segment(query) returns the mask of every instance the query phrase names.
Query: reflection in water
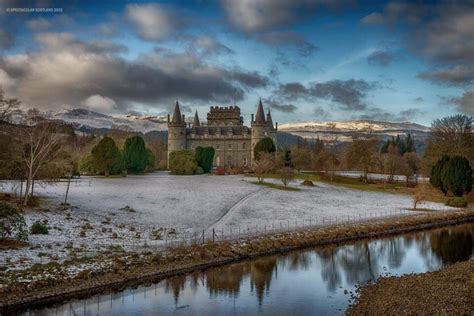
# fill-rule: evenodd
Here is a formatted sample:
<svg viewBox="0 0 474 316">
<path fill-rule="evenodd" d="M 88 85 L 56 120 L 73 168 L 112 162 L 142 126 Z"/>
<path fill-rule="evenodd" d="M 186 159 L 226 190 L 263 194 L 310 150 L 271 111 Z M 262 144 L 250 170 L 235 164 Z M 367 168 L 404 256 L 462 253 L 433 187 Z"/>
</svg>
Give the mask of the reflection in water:
<svg viewBox="0 0 474 316">
<path fill-rule="evenodd" d="M 195 314 L 285 314 L 297 312 L 298 314 L 343 313 L 348 303 L 344 289 L 352 289 L 357 283 L 375 279 L 384 273 L 399 274 L 430 271 L 455 262 L 471 259 L 473 252 L 473 232 L 474 224 L 467 224 L 454 227 L 426 231 L 390 238 L 368 241 L 362 241 L 340 246 L 329 246 L 295 252 L 286 255 L 272 256 L 210 269 L 201 272 L 169 278 L 149 287 L 144 286 L 132 291 L 132 300 L 128 301 L 123 297 L 128 290 L 107 296 L 99 295 L 86 300 L 75 301 L 53 309 L 55 313 L 90 314 L 89 301 L 96 301 L 101 314 L 146 314 L 153 313 L 168 314 L 172 313 Z M 134 294 L 150 292 L 153 287 L 155 295 L 139 297 Z M 39 314 L 52 312 L 49 308 L 42 311 L 31 311 Z M 110 299 L 110 306 L 98 302 Z M 83 306 L 83 313 L 77 306 Z"/>
</svg>

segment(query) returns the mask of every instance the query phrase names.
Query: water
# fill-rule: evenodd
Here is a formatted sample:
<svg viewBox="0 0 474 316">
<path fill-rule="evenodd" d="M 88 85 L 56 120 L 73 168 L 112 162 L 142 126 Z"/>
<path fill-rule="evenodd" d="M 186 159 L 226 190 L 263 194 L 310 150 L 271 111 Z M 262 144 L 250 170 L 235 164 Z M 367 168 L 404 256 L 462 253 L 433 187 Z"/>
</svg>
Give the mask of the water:
<svg viewBox="0 0 474 316">
<path fill-rule="evenodd" d="M 56 306 L 24 312 L 33 315 L 174 315 L 332 315 L 343 314 L 349 303 L 350 293 L 357 283 L 375 279 L 381 275 L 389 274 L 394 275 L 431 271 L 456 262 L 473 259 L 473 234 L 474 224 L 466 224 L 457 226 L 402 235 L 390 238 L 357 242 L 336 247 L 321 247 L 261 258 L 165 279 L 155 284 L 126 289 L 121 292 L 103 294 L 80 300 L 75 300 Z"/>
</svg>

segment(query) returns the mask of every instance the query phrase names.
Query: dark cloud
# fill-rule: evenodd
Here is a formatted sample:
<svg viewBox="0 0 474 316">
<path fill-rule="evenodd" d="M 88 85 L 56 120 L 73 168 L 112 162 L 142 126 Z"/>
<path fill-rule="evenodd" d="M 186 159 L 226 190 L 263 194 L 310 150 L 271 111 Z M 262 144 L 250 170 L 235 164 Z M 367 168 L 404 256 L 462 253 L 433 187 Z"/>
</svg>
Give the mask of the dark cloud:
<svg viewBox="0 0 474 316">
<path fill-rule="evenodd" d="M 330 116 L 328 112 L 324 109 L 321 107 L 318 106 L 314 108 L 314 115 L 318 117 L 318 119 L 326 119 Z"/>
<path fill-rule="evenodd" d="M 366 109 L 367 105 L 365 101 L 368 92 L 378 87 L 377 83 L 370 83 L 364 80 L 359 80 L 351 79 L 349 80 L 335 80 L 318 83 L 313 83 L 306 87 L 299 83 L 295 82 L 283 84 L 279 86 L 273 94 L 276 100 L 291 101 L 302 99 L 309 101 L 315 101 L 318 99 L 325 99 L 334 102 L 338 105 L 338 108 L 344 111 L 357 111 Z"/>
<path fill-rule="evenodd" d="M 461 97 L 454 98 L 450 99 L 451 103 L 455 104 L 458 110 L 469 115 L 474 115 L 474 91 L 465 91 Z"/>
<path fill-rule="evenodd" d="M 419 78 L 431 81 L 439 84 L 454 85 L 454 86 L 461 85 L 468 85 L 474 82 L 474 65 L 457 65 L 448 69 L 438 70 L 433 70 L 420 73 L 418 75 Z"/>
<path fill-rule="evenodd" d="M 412 121 L 422 114 L 424 113 L 418 109 L 413 108 L 401 111 L 398 113 L 393 113 L 385 111 L 382 108 L 375 107 L 367 109 L 366 113 L 355 117 L 356 118 L 364 120 L 386 121 L 393 122 L 407 122 Z"/>
<path fill-rule="evenodd" d="M 298 33 L 289 31 L 272 31 L 259 34 L 258 37 L 259 40 L 271 46 L 278 47 L 295 47 L 300 55 L 304 57 L 310 56 L 317 52 L 319 49 L 318 47 L 304 38 L 304 36 Z"/>
<path fill-rule="evenodd" d="M 424 102 L 424 98 L 422 97 L 418 97 L 413 100 L 418 103 L 423 102 Z"/>
<path fill-rule="evenodd" d="M 369 25 L 393 25 L 402 20 L 411 23 L 418 23 L 425 17 L 428 12 L 427 7 L 414 3 L 393 2 L 385 5 L 383 12 L 374 12 L 366 16 L 361 20 L 362 24 Z"/>
<path fill-rule="evenodd" d="M 290 113 L 294 113 L 297 109 L 297 107 L 295 105 L 291 104 L 283 104 L 279 102 L 279 101 L 272 98 L 269 98 L 264 100 L 264 103 L 270 107 L 271 108 L 281 112 Z"/>
<path fill-rule="evenodd" d="M 380 50 L 374 52 L 367 57 L 367 60 L 368 64 L 373 65 L 383 66 L 387 66 L 394 60 L 394 56 L 392 53 L 385 51 L 380 51 Z"/>
<path fill-rule="evenodd" d="M 141 55 L 136 60 L 125 60 L 118 54 L 124 48 L 108 41 L 81 41 L 69 34 L 46 33 L 37 35 L 36 39 L 40 44 L 41 49 L 27 54 L 4 56 L 0 57 L 0 83 L 11 82 L 6 92 L 10 95 L 20 97 L 26 106 L 44 109 L 54 109 L 80 106 L 86 103 L 94 107 L 103 106 L 120 110 L 132 109 L 134 104 L 144 104 L 154 107 L 162 108 L 178 97 L 185 102 L 226 102 L 242 100 L 247 89 L 267 87 L 268 79 L 257 72 L 251 72 L 241 69 L 230 69 L 220 65 L 210 63 L 192 51 L 176 52 L 157 50 Z"/>
</svg>

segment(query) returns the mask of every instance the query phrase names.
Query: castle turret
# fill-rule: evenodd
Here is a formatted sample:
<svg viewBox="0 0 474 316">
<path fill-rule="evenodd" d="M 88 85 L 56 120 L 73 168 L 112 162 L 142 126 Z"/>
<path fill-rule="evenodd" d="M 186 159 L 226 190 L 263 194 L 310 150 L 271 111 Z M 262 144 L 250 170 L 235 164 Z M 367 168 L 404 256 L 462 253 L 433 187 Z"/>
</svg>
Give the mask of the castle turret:
<svg viewBox="0 0 474 316">
<path fill-rule="evenodd" d="M 200 123 L 198 115 L 197 110 L 196 110 L 193 123 L 193 127 L 197 127 L 200 126 Z"/>
<path fill-rule="evenodd" d="M 276 132 L 273 127 L 273 124 L 270 112 L 270 110 L 267 115 L 267 119 L 265 119 L 265 115 L 264 113 L 263 106 L 261 98 L 260 98 L 255 117 L 255 121 L 252 114 L 252 120 L 251 125 L 252 129 L 251 142 L 251 148 L 252 148 L 251 152 L 252 162 L 254 159 L 254 151 L 253 149 L 258 142 L 262 139 L 266 137 L 270 137 L 274 142 L 276 146 Z"/>
<path fill-rule="evenodd" d="M 179 103 L 180 102 L 176 101 L 173 116 L 171 120 L 168 119 L 168 165 L 169 163 L 169 157 L 170 153 L 174 151 L 186 149 L 186 129 L 185 116 L 181 114 Z"/>
</svg>

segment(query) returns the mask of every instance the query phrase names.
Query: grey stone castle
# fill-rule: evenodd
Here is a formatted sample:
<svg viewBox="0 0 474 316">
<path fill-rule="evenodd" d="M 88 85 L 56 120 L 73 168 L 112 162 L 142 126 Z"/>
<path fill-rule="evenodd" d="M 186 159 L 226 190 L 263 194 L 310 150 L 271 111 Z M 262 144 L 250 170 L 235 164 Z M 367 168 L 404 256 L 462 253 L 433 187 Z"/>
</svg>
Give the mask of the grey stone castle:
<svg viewBox="0 0 474 316">
<path fill-rule="evenodd" d="M 170 152 L 186 149 L 194 150 L 198 146 L 210 146 L 215 149 L 214 164 L 215 167 L 237 166 L 240 167 L 250 167 L 254 158 L 254 153 L 253 149 L 258 141 L 266 137 L 272 138 L 276 146 L 276 138 L 278 122 L 274 127 L 270 111 L 265 115 L 261 99 L 260 99 L 255 116 L 252 113 L 251 127 L 245 126 L 238 106 L 222 107 L 211 107 L 210 111 L 207 115 L 207 124 L 201 123 L 196 110 L 193 123 L 186 123 L 185 118 L 181 113 L 178 101 L 177 100 L 172 118 L 168 114 L 168 160 Z"/>
</svg>

